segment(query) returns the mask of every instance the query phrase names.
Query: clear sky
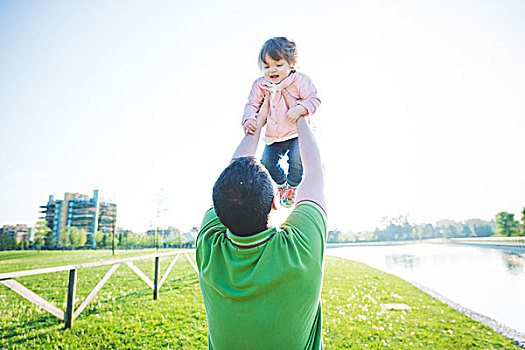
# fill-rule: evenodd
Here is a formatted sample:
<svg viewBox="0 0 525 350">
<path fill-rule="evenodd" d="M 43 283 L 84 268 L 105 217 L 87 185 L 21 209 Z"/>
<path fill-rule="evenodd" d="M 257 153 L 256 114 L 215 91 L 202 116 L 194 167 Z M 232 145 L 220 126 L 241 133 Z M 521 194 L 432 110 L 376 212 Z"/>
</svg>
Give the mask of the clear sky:
<svg viewBox="0 0 525 350">
<path fill-rule="evenodd" d="M 503 210 L 518 214 L 525 205 L 525 4 L 522 0 L 368 1 L 111 1 L 0 1 L 0 225 L 22 223 L 33 226 L 50 194 L 62 199 L 65 191 L 90 194 L 97 188 L 103 198 L 118 203 L 118 226 L 141 231 L 154 224 L 158 196 L 165 197 L 160 225 L 172 225 L 185 230 L 200 224 L 203 213 L 211 204 L 211 188 L 243 136 L 240 121 L 251 84 L 260 74 L 256 58 L 263 41 L 275 36 L 285 36 L 296 41 L 299 52 L 299 70 L 312 77 L 323 103 L 313 118 L 326 169 L 330 229 L 354 231 L 376 228 L 383 217 L 409 214 L 416 223 L 433 223 L 441 219 L 491 218 Z M 288 212 L 281 208 L 281 218 Z"/>
</svg>

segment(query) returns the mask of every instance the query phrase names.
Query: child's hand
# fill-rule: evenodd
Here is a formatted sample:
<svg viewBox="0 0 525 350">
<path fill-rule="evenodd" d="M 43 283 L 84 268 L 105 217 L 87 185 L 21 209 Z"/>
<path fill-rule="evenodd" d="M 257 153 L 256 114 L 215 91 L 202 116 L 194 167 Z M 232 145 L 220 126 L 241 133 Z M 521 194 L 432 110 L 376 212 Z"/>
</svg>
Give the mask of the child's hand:
<svg viewBox="0 0 525 350">
<path fill-rule="evenodd" d="M 257 129 L 258 124 L 256 120 L 257 119 L 248 119 L 243 125 L 244 131 L 246 135 L 249 134 L 253 135 L 254 134 L 256 129 Z"/>
</svg>

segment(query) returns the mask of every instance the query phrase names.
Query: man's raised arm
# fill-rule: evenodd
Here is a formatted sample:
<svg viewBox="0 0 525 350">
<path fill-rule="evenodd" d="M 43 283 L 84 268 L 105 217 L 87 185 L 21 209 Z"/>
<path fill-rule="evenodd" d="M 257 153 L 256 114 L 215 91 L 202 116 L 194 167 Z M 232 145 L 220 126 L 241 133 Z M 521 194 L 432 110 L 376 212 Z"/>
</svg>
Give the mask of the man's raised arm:
<svg viewBox="0 0 525 350">
<path fill-rule="evenodd" d="M 236 158 L 255 155 L 260 137 L 261 130 L 266 122 L 268 112 L 269 104 L 269 100 L 270 99 L 266 98 L 262 105 L 256 118 L 257 122 L 257 127 L 253 133 L 246 133 L 244 137 L 232 156 L 232 160 Z"/>
<path fill-rule="evenodd" d="M 324 171 L 318 146 L 314 136 L 309 126 L 305 117 L 301 117 L 297 120 L 297 124 L 299 139 L 299 144 L 304 173 L 303 181 L 299 187 L 296 202 L 298 203 L 302 200 L 309 200 L 314 202 L 321 206 L 326 213 L 326 206 L 324 192 Z"/>
</svg>

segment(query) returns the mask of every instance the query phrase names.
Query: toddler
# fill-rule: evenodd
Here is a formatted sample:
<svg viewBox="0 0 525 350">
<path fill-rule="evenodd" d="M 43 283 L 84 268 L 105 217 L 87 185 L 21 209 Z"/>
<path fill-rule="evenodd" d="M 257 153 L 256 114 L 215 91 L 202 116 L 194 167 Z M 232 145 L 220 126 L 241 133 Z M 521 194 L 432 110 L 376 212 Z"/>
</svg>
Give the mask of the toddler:
<svg viewBox="0 0 525 350">
<path fill-rule="evenodd" d="M 261 162 L 265 166 L 273 180 L 278 186 L 278 191 L 281 205 L 288 208 L 294 204 L 296 189 L 302 179 L 303 171 L 299 148 L 297 128 L 296 122 L 299 117 L 312 115 L 320 104 L 316 89 L 308 76 L 295 70 L 297 59 L 296 44 L 284 37 L 275 37 L 265 42 L 260 51 L 258 62 L 264 76 L 259 78 L 253 83 L 244 112 L 242 123 L 245 133 L 253 133 L 257 127 L 257 115 L 266 97 L 269 99 L 269 106 L 266 122 L 265 147 Z M 288 174 L 285 174 L 279 163 L 280 159 L 287 154 L 288 158 Z"/>
</svg>

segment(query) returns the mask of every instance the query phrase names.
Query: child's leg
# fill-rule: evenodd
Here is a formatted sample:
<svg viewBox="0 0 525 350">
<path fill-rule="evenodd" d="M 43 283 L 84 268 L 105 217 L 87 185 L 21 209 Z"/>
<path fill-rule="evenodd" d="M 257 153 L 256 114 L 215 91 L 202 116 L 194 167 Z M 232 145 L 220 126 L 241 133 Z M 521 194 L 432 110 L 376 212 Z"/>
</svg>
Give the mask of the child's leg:
<svg viewBox="0 0 525 350">
<path fill-rule="evenodd" d="M 276 184 L 281 185 L 286 184 L 286 176 L 283 170 L 279 164 L 279 161 L 286 151 L 286 148 L 282 147 L 283 142 L 276 142 L 270 145 L 266 145 L 262 156 L 261 163 L 265 166 L 273 180 Z"/>
<path fill-rule="evenodd" d="M 293 139 L 287 141 L 289 142 L 288 161 L 289 166 L 288 173 L 287 182 L 289 186 L 296 187 L 299 185 L 302 180 L 303 168 L 300 153 L 298 137 Z"/>
</svg>

